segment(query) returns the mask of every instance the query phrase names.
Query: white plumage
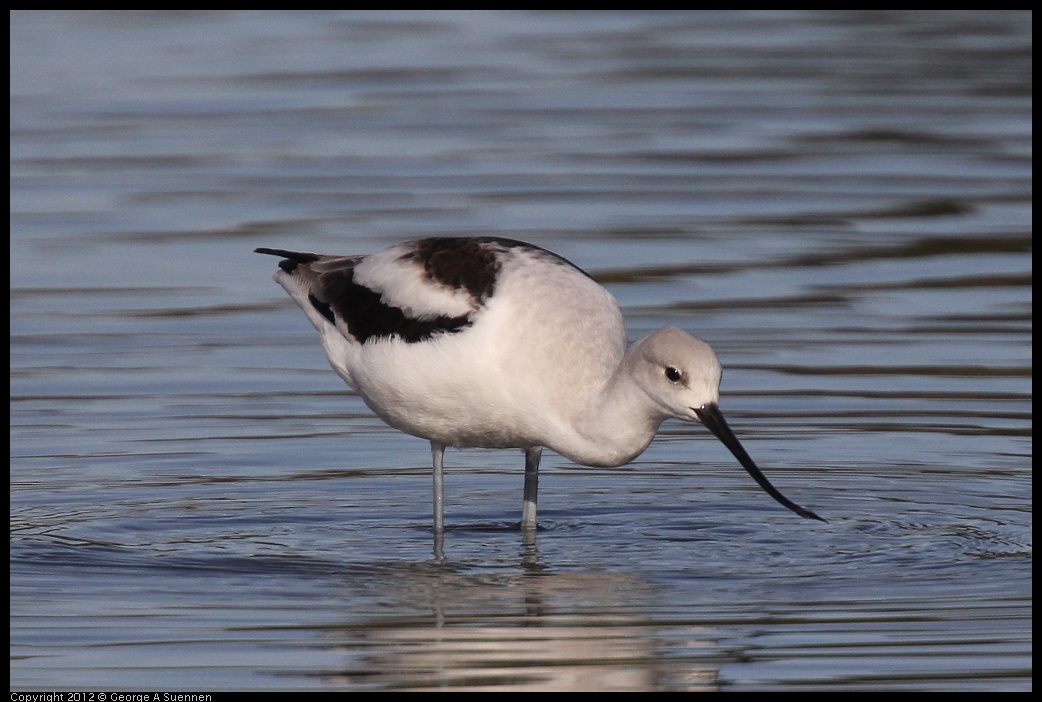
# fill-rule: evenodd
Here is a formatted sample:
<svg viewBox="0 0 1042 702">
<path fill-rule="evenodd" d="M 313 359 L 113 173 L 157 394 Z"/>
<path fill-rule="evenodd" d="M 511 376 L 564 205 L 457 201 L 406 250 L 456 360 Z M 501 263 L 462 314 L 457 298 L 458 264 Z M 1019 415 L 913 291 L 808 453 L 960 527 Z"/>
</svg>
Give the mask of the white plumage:
<svg viewBox="0 0 1042 702">
<path fill-rule="evenodd" d="M 648 446 L 663 421 L 671 417 L 704 424 L 727 446 L 759 484 L 779 502 L 804 517 L 822 519 L 785 498 L 767 481 L 728 427 L 718 407 L 721 365 L 709 345 L 677 328 L 665 327 L 627 349 L 623 316 L 613 296 L 572 263 L 539 247 L 508 239 L 486 238 L 434 238 L 405 243 L 369 256 L 330 256 L 261 248 L 256 251 L 284 257 L 275 278 L 303 310 L 318 331 L 331 366 L 385 423 L 431 442 L 435 472 L 435 533 L 442 532 L 442 460 L 445 446 L 524 449 L 526 457 L 525 497 L 521 525 L 524 531 L 536 528 L 537 473 L 542 447 L 547 447 L 581 464 L 616 467 L 634 459 Z"/>
</svg>

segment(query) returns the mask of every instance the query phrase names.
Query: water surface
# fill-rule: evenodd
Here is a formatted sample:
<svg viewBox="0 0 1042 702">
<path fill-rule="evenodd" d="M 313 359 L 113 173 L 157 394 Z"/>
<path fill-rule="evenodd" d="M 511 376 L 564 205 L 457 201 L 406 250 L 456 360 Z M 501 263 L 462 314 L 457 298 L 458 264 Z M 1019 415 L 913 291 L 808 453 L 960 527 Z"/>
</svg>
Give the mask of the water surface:
<svg viewBox="0 0 1042 702">
<path fill-rule="evenodd" d="M 703 12 L 699 13 L 15 12 L 11 17 L 11 689 L 1031 690 L 1031 657 L 1031 16 L 1030 12 Z M 381 424 L 329 369 L 310 324 L 270 279 L 275 261 L 250 253 L 255 246 L 366 254 L 407 238 L 447 233 L 528 239 L 584 267 L 619 298 L 633 339 L 670 323 L 710 341 L 725 364 L 722 407 L 748 450 L 784 494 L 828 518 L 827 525 L 798 518 L 768 498 L 706 429 L 670 421 L 645 454 L 623 469 L 587 469 L 549 452 L 543 458 L 538 539 L 526 543 L 518 532 L 523 468 L 520 452 L 469 450 L 447 452 L 445 563 L 432 558 L 429 447 Z"/>
</svg>

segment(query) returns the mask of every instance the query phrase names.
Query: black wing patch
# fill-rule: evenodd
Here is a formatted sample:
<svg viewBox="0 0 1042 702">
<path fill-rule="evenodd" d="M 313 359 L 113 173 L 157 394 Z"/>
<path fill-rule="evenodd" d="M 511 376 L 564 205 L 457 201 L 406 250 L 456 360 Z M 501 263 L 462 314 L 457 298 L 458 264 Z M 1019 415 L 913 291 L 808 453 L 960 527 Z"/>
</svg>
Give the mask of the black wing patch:
<svg viewBox="0 0 1042 702">
<path fill-rule="evenodd" d="M 427 278 L 444 286 L 456 290 L 466 290 L 477 304 L 481 304 L 493 294 L 497 275 L 501 265 L 494 251 L 479 240 L 468 238 L 439 237 L 415 241 L 410 251 L 401 255 L 400 260 L 412 262 L 423 266 Z"/>
<path fill-rule="evenodd" d="M 418 319 L 408 316 L 399 308 L 388 305 L 381 300 L 381 294 L 355 282 L 353 268 L 322 274 L 316 283 L 316 295 L 309 296 L 313 306 L 334 324 L 337 317 L 343 321 L 348 331 L 362 345 L 371 339 L 399 337 L 405 342 L 413 343 L 427 340 L 440 333 L 455 333 L 469 327 L 472 322 L 470 315 L 452 316 L 442 315 L 428 319 Z"/>
<path fill-rule="evenodd" d="M 342 268 L 323 272 L 309 271 L 315 278 L 309 300 L 313 307 L 333 325 L 339 317 L 344 323 L 349 333 L 360 343 L 373 339 L 398 337 L 409 343 L 427 340 L 440 333 L 455 333 L 471 326 L 472 314 L 454 316 L 444 315 L 420 319 L 408 316 L 402 309 L 383 303 L 381 294 L 355 282 L 353 266 L 357 261 L 345 261 Z M 587 273 L 566 259 L 539 247 L 520 241 L 497 237 L 433 237 L 412 242 L 411 248 L 400 256 L 400 260 L 422 266 L 427 279 L 453 290 L 466 290 L 478 308 L 493 295 L 502 263 L 498 254 L 508 249 L 524 249 L 555 263 L 568 266 L 589 277 Z M 263 248 L 256 252 L 285 257 L 278 266 L 289 275 L 300 275 L 298 268 L 326 258 L 315 254 Z"/>
</svg>

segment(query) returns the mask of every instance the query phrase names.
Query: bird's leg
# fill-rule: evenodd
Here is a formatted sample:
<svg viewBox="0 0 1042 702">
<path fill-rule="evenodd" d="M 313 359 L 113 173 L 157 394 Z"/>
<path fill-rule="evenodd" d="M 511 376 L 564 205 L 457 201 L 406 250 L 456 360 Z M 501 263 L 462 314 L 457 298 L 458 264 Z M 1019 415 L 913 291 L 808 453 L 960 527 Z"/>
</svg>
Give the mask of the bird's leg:
<svg viewBox="0 0 1042 702">
<path fill-rule="evenodd" d="M 534 531 L 536 527 L 537 499 L 538 489 L 538 471 L 542 450 L 540 446 L 525 448 L 525 473 L 521 527 L 522 531 Z"/>
<path fill-rule="evenodd" d="M 434 542 L 433 553 L 435 562 L 441 564 L 445 564 L 444 547 L 444 532 L 438 531 L 434 533 Z"/>
<path fill-rule="evenodd" d="M 444 508 L 443 463 L 445 446 L 431 440 L 431 447 L 433 459 L 433 498 L 434 532 L 436 537 L 443 534 L 444 526 L 443 512 Z"/>
</svg>

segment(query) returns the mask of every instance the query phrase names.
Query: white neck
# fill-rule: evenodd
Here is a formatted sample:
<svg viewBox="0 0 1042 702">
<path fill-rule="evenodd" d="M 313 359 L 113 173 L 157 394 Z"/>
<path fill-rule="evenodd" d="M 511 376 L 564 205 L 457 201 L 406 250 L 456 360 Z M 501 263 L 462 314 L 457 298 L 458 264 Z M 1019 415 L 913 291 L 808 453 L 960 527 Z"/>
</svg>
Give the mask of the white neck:
<svg viewBox="0 0 1042 702">
<path fill-rule="evenodd" d="M 573 439 L 567 452 L 553 446 L 549 447 L 578 462 L 589 465 L 614 467 L 628 463 L 645 450 L 652 440 L 662 422 L 670 416 L 646 394 L 636 380 L 632 371 L 635 358 L 632 347 L 626 354 L 602 391 L 591 398 L 586 410 L 572 425 Z"/>
</svg>

